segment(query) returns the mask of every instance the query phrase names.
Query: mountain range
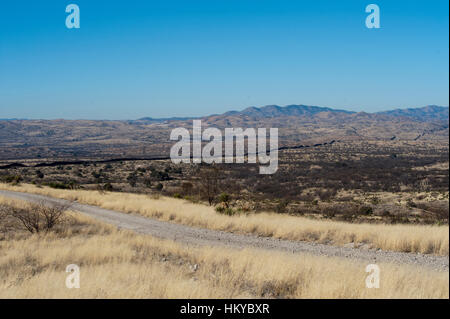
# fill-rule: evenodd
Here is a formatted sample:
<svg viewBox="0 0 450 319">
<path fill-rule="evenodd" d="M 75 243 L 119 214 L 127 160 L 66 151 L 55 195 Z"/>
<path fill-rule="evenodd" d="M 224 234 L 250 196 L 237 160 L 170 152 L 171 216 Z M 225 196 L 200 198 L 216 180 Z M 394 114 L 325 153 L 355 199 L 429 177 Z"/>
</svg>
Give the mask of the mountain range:
<svg viewBox="0 0 450 319">
<path fill-rule="evenodd" d="M 295 105 L 282 106 L 270 105 L 259 108 L 250 107 L 240 111 L 233 111 L 201 117 L 203 127 L 215 127 L 222 129 L 227 127 L 258 128 L 279 128 L 279 147 L 292 147 L 298 145 L 311 145 L 334 141 L 346 143 L 373 141 L 377 143 L 437 143 L 448 146 L 449 126 L 449 108 L 433 105 L 411 109 L 400 109 L 376 113 L 354 112 L 317 106 Z M 169 138 L 172 129 L 178 127 L 192 129 L 192 116 L 160 119 L 146 118 L 135 120 L 36 120 L 0 120 L 0 162 L 19 159 L 39 159 L 44 160 L 93 158 L 100 159 L 111 158 L 167 156 L 173 143 Z"/>
<path fill-rule="evenodd" d="M 194 119 L 223 118 L 240 116 L 241 117 L 249 117 L 255 119 L 259 119 L 281 117 L 295 117 L 314 116 L 320 113 L 330 113 L 334 115 L 368 114 L 377 115 L 386 115 L 396 117 L 403 117 L 425 122 L 434 121 L 443 122 L 448 121 L 449 115 L 449 107 L 431 105 L 415 108 L 400 109 L 371 113 L 350 111 L 326 107 L 302 105 L 288 105 L 283 107 L 276 105 L 269 105 L 261 107 L 249 107 L 241 111 L 229 111 L 222 114 L 217 114 L 201 117 L 183 117 L 161 118 L 155 118 L 147 117 L 139 119 L 138 121 L 160 122 L 169 121 L 182 121 Z"/>
</svg>

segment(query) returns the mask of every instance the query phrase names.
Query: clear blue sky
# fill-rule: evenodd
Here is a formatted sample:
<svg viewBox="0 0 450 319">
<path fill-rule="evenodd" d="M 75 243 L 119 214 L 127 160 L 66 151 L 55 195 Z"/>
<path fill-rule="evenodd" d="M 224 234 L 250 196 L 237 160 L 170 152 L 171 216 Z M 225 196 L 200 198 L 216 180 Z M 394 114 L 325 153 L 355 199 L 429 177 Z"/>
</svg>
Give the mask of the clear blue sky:
<svg viewBox="0 0 450 319">
<path fill-rule="evenodd" d="M 114 0 L 104 1 L 88 0 L 22 1 L 1 1 L 0 8 L 0 118 L 134 119 L 141 117 L 195 116 L 241 109 L 250 106 L 301 104 L 316 105 L 370 112 L 394 108 L 416 107 L 431 104 L 448 106 L 449 64 L 448 1 L 380 0 L 311 1 L 259 0 L 212 0 L 158 1 Z M 381 12 L 381 29 L 366 29 L 365 24 L 365 6 L 371 3 L 379 4 Z M 81 29 L 67 29 L 65 7 L 71 3 L 79 4 L 81 14 Z"/>
</svg>

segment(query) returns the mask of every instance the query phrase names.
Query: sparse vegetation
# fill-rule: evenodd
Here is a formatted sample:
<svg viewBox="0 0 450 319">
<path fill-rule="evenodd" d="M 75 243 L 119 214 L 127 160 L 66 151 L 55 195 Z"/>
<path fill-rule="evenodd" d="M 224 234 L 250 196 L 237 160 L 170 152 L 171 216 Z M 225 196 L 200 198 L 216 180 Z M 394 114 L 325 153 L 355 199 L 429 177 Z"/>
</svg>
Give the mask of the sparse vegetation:
<svg viewBox="0 0 450 319">
<path fill-rule="evenodd" d="M 165 160 L 153 161 L 124 161 L 31 167 L 16 166 L 0 171 L 0 180 L 9 184 L 30 183 L 62 189 L 79 188 L 97 190 L 107 185 L 106 191 L 127 192 L 148 194 L 159 192 L 165 196 L 180 197 L 196 202 L 202 201 L 214 206 L 220 202 L 218 196 L 225 192 L 232 197 L 228 207 L 239 212 L 238 202 L 244 202 L 255 211 L 273 211 L 286 214 L 362 223 L 448 224 L 448 144 L 426 144 L 417 142 L 412 145 L 392 142 L 388 145 L 374 141 L 368 142 L 337 143 L 322 147 L 287 150 L 280 153 L 279 169 L 276 174 L 268 176 L 258 175 L 256 165 L 248 164 L 195 165 L 187 164 L 176 165 Z"/>
<path fill-rule="evenodd" d="M 407 252 L 417 252 L 441 255 L 448 255 L 449 249 L 448 225 L 408 225 L 396 224 L 392 225 L 363 223 L 357 224 L 322 219 L 320 220 L 297 216 L 282 215 L 273 213 L 243 214 L 228 216 L 224 214 L 218 214 L 213 207 L 193 203 L 185 200 L 165 197 L 153 198 L 145 195 L 121 193 L 110 193 L 100 194 L 96 192 L 81 190 L 60 190 L 48 188 L 40 188 L 32 185 L 12 186 L 5 184 L 0 184 L 0 189 L 6 189 L 40 194 L 77 201 L 109 209 L 138 214 L 148 217 L 195 226 L 218 230 L 251 233 L 263 236 L 295 240 L 310 241 L 339 245 L 350 243 L 371 245 L 371 247 L 387 250 Z"/>
<path fill-rule="evenodd" d="M 409 266 L 379 265 L 383 273 L 383 280 L 380 289 L 366 289 L 364 285 L 367 274 L 363 263 L 331 258 L 304 256 L 299 258 L 290 254 L 246 249 L 238 251 L 224 248 L 190 247 L 114 228 L 75 213 L 70 213 L 72 218 L 65 228 L 57 232 L 33 234 L 15 229 L 5 240 L 0 241 L 0 250 L 2 254 L 0 261 L 0 298 L 236 298 L 448 298 L 449 286 L 448 272 L 435 272 Z M 81 289 L 67 289 L 65 285 L 67 265 L 75 263 L 81 267 Z M 7 205 L 24 205 L 17 201 Z"/>
</svg>

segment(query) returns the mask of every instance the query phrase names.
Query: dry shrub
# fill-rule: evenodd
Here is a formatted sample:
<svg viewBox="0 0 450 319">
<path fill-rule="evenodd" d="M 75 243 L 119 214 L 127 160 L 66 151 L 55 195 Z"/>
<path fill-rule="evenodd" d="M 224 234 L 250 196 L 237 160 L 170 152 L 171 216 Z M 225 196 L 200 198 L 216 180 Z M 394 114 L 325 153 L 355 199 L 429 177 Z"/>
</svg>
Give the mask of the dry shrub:
<svg viewBox="0 0 450 319">
<path fill-rule="evenodd" d="M 47 232 L 53 229 L 56 225 L 61 225 L 67 221 L 65 213 L 70 206 L 56 203 L 49 203 L 39 202 L 21 206 L 8 204 L 0 204 L 0 211 L 1 225 L 5 227 L 5 231 L 15 229 L 23 229 L 33 234 L 34 233 Z"/>
</svg>

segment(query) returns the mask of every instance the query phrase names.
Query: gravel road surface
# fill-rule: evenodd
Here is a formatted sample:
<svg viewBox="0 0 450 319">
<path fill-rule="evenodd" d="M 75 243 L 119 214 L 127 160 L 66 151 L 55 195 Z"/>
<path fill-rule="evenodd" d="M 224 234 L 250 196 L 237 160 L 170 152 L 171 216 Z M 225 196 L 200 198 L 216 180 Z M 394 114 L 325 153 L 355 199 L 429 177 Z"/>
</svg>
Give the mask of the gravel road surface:
<svg viewBox="0 0 450 319">
<path fill-rule="evenodd" d="M 70 209 L 75 210 L 104 222 L 114 225 L 120 228 L 128 229 L 143 234 L 149 234 L 155 237 L 172 240 L 189 245 L 223 246 L 241 249 L 246 248 L 253 248 L 269 250 L 283 251 L 295 254 L 305 254 L 319 256 L 336 257 L 371 263 L 383 262 L 401 264 L 408 264 L 440 271 L 449 271 L 449 257 L 410 253 L 395 252 L 372 249 L 366 249 L 347 247 L 340 247 L 316 243 L 276 239 L 268 237 L 262 237 L 205 229 L 152 219 L 136 215 L 105 209 L 98 207 L 40 195 L 0 190 L 0 195 L 11 198 L 33 202 L 62 203 L 71 205 Z"/>
</svg>

